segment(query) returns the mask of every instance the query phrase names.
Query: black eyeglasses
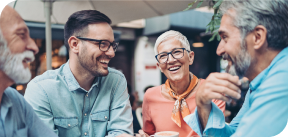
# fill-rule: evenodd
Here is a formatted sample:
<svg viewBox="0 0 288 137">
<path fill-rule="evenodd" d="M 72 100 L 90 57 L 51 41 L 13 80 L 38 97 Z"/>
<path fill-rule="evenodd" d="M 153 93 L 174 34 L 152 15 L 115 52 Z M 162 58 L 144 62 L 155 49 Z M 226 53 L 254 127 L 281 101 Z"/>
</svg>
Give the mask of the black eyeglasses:
<svg viewBox="0 0 288 137">
<path fill-rule="evenodd" d="M 183 57 L 184 55 L 184 50 L 186 50 L 185 48 L 176 48 L 174 49 L 170 52 L 163 52 L 156 55 L 155 57 L 158 62 L 162 64 L 167 62 L 169 55 L 170 53 L 174 59 L 179 59 Z M 188 51 L 189 53 L 189 50 L 187 50 Z"/>
<path fill-rule="evenodd" d="M 111 43 L 110 41 L 106 40 L 100 40 L 88 38 L 81 37 L 77 36 L 79 37 L 75 37 L 81 40 L 91 41 L 93 42 L 97 42 L 97 45 L 99 45 L 99 49 L 104 52 L 108 51 L 110 48 L 111 45 L 112 47 L 115 53 L 119 44 L 119 42 L 115 42 L 115 41 Z"/>
</svg>

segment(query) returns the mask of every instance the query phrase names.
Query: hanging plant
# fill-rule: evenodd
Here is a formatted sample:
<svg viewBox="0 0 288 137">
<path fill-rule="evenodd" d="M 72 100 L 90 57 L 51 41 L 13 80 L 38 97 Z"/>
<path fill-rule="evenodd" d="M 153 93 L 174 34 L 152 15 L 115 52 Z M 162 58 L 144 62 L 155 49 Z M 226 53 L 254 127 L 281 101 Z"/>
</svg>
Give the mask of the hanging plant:
<svg viewBox="0 0 288 137">
<path fill-rule="evenodd" d="M 216 36 L 218 41 L 222 40 L 221 39 L 220 35 L 218 34 L 218 30 L 220 26 L 221 21 L 221 17 L 222 17 L 219 12 L 219 8 L 222 3 L 223 0 L 210 0 L 210 4 L 211 3 L 213 4 L 209 7 L 211 8 L 211 6 L 214 10 L 214 14 L 211 19 L 211 20 L 206 27 L 206 33 L 210 32 L 211 33 L 213 34 L 211 38 L 210 37 L 209 42 L 213 41 L 215 38 Z M 183 11 L 186 11 L 190 9 L 191 9 L 194 4 L 198 3 L 196 8 L 199 8 L 202 4 L 204 0 L 197 0 L 193 1 L 194 2 L 188 4 L 188 7 Z"/>
</svg>

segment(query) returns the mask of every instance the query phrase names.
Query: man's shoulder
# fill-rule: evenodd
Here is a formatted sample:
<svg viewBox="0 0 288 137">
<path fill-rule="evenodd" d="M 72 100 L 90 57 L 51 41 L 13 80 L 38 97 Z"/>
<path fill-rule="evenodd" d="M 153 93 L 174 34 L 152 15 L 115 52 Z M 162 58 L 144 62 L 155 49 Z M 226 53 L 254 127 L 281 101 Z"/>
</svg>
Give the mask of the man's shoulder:
<svg viewBox="0 0 288 137">
<path fill-rule="evenodd" d="M 21 97 L 21 95 L 16 89 L 9 87 L 5 89 L 4 93 L 8 96 L 10 97 L 8 98 L 13 98 L 13 99 Z"/>
<path fill-rule="evenodd" d="M 275 62 L 275 64 L 273 59 L 271 66 L 270 64 L 270 67 L 266 68 L 269 70 L 267 72 L 269 73 L 265 75 L 275 75 L 277 73 L 281 72 L 283 74 L 288 74 L 288 55 L 283 55 L 280 58 L 279 56 Z"/>
<path fill-rule="evenodd" d="M 116 77 L 125 78 L 124 74 L 120 71 L 113 68 L 108 67 L 108 71 L 109 71 L 108 75 L 105 77 L 110 78 L 115 78 Z"/>
<path fill-rule="evenodd" d="M 10 87 L 6 88 L 4 92 L 6 96 L 7 96 L 14 106 L 19 107 L 23 105 L 24 104 L 23 101 L 25 100 L 23 96 L 15 89 Z"/>
<path fill-rule="evenodd" d="M 53 70 L 48 70 L 42 74 L 38 76 L 37 76 L 30 81 L 36 83 L 47 80 L 52 80 L 56 78 L 58 76 L 63 74 L 61 72 L 62 68 L 61 66 L 60 68 Z"/>
</svg>

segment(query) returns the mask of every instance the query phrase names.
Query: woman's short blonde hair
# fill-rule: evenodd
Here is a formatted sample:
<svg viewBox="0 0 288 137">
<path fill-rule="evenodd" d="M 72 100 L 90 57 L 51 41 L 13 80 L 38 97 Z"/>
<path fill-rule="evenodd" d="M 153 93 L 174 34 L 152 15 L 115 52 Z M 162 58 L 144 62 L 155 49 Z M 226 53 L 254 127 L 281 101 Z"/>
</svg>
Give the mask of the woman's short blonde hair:
<svg viewBox="0 0 288 137">
<path fill-rule="evenodd" d="M 159 54 L 158 53 L 157 49 L 160 44 L 165 41 L 173 38 L 180 41 L 182 45 L 186 50 L 190 51 L 190 45 L 187 39 L 184 35 L 177 31 L 172 30 L 168 30 L 170 31 L 167 31 L 159 36 L 156 41 L 154 48 L 155 55 Z"/>
</svg>

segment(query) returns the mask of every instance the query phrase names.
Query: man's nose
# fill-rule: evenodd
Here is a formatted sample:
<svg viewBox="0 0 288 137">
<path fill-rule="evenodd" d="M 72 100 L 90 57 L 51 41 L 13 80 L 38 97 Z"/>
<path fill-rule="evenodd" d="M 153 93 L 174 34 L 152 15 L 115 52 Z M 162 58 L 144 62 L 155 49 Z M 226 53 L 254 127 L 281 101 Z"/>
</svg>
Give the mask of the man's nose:
<svg viewBox="0 0 288 137">
<path fill-rule="evenodd" d="M 223 41 L 221 40 L 217 48 L 216 53 L 218 56 L 221 56 L 225 53 Z"/>
<path fill-rule="evenodd" d="M 110 46 L 108 50 L 108 51 L 105 52 L 105 54 L 109 56 L 111 58 L 113 58 L 115 56 L 115 52 L 112 46 Z"/>
<path fill-rule="evenodd" d="M 33 51 L 34 55 L 38 53 L 39 52 L 39 48 L 38 47 L 32 38 L 29 37 L 28 44 L 27 45 L 27 49 Z"/>
</svg>

